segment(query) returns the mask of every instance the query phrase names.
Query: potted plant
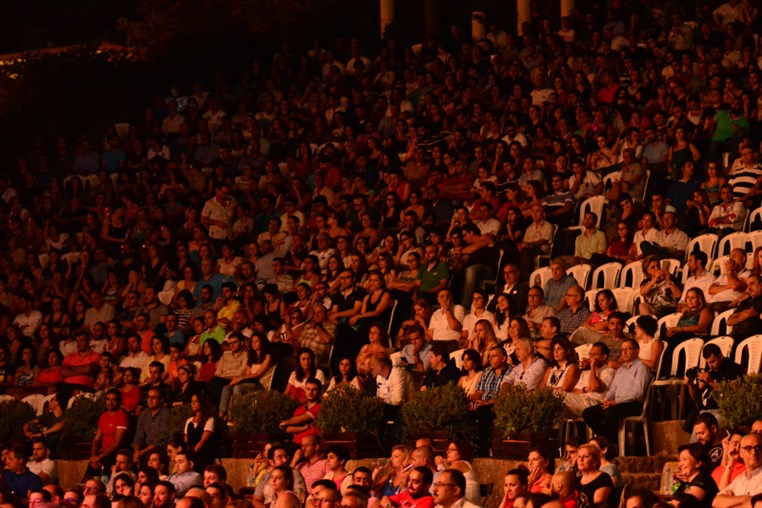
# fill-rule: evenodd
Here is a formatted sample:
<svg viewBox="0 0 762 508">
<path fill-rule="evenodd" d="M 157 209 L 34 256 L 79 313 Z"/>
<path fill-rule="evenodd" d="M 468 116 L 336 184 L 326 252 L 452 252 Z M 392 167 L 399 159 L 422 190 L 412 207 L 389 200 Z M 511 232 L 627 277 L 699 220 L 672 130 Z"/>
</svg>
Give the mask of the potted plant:
<svg viewBox="0 0 762 508">
<path fill-rule="evenodd" d="M 233 441 L 233 457 L 254 457 L 264 449 L 264 445 L 270 440 L 285 437 L 279 426 L 280 422 L 291 417 L 299 402 L 279 392 L 271 390 L 259 390 L 234 397 L 230 407 L 230 414 L 232 425 L 229 424 Z"/>
<path fill-rule="evenodd" d="M 11 444 L 17 442 L 23 444 L 24 442 L 23 425 L 36 417 L 35 411 L 28 403 L 15 400 L 0 401 L 0 415 L 3 415 L 0 419 L 0 443 Z"/>
<path fill-rule="evenodd" d="M 379 442 L 379 431 L 383 422 L 383 404 L 380 399 L 371 396 L 359 390 L 348 384 L 344 383 L 337 386 L 323 397 L 318 415 L 318 425 L 322 439 L 326 447 L 336 443 L 346 446 L 355 459 L 359 458 L 378 457 L 382 451 Z"/>
<path fill-rule="evenodd" d="M 449 441 L 456 438 L 463 439 L 471 439 L 475 437 L 475 431 L 474 420 L 468 410 L 468 401 L 462 388 L 452 382 L 446 385 L 415 393 L 401 408 L 401 417 L 404 437 L 408 440 L 412 440 L 422 437 L 431 437 L 436 451 L 445 451 Z"/>
<path fill-rule="evenodd" d="M 561 422 L 564 408 L 563 395 L 548 387 L 539 387 L 528 392 L 524 386 L 507 385 L 503 387 L 496 398 L 494 407 L 495 419 L 493 442 L 493 457 L 525 460 L 531 447 L 538 444 L 558 449 L 559 427 Z"/>
<path fill-rule="evenodd" d="M 189 404 L 183 404 L 169 408 L 170 413 L 169 422 L 166 428 L 163 429 L 159 437 L 160 446 L 163 448 L 174 438 L 178 436 L 182 437 L 185 430 L 185 423 L 187 419 L 193 416 L 193 412 L 191 409 Z"/>
<path fill-rule="evenodd" d="M 75 461 L 90 458 L 91 446 L 97 427 L 99 417 L 106 410 L 105 403 L 105 398 L 78 397 L 65 412 L 66 424 L 61 435 L 61 440 L 64 457 Z"/>
<path fill-rule="evenodd" d="M 735 380 L 720 382 L 718 387 L 712 394 L 717 403 L 719 412 L 725 425 L 730 428 L 749 426 L 757 419 L 762 418 L 762 374 L 744 376 Z"/>
</svg>

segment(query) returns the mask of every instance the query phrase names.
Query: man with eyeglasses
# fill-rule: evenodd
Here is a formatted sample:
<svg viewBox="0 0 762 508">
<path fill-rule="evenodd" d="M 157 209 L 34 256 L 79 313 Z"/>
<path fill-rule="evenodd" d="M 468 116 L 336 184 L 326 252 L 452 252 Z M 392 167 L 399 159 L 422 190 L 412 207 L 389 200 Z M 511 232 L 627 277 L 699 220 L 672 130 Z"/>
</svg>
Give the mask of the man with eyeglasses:
<svg viewBox="0 0 762 508">
<path fill-rule="evenodd" d="M 433 508 L 434 504 L 434 500 L 429 492 L 433 479 L 433 475 L 432 470 L 426 467 L 420 466 L 415 468 L 409 473 L 408 484 L 408 489 L 392 496 L 384 496 L 375 502 L 371 508 Z"/>
<path fill-rule="evenodd" d="M 162 432 L 169 426 L 170 410 L 164 406 L 164 401 L 162 391 L 152 387 L 148 392 L 147 397 L 147 409 L 141 412 L 137 420 L 137 426 L 135 435 L 132 444 L 133 451 L 132 460 L 140 465 L 141 460 L 153 451 L 160 448 L 160 439 Z M 131 469 L 132 464 L 130 461 L 127 470 Z"/>
<path fill-rule="evenodd" d="M 337 508 L 340 504 L 342 500 L 342 495 L 339 490 L 334 487 L 325 487 L 312 498 L 314 508 Z"/>
<path fill-rule="evenodd" d="M 596 435 L 603 435 L 613 443 L 616 439 L 620 420 L 625 417 L 638 415 L 642 413 L 643 403 L 653 375 L 649 367 L 639 360 L 639 343 L 633 339 L 627 339 L 622 345 L 620 358 L 623 363 L 617 370 L 613 380 L 604 397 L 601 404 L 585 409 L 582 414 L 583 419 Z"/>
<path fill-rule="evenodd" d="M 536 389 L 541 382 L 548 367 L 548 365 L 543 356 L 537 354 L 535 348 L 533 341 L 529 338 L 519 338 L 515 343 L 515 353 L 518 360 L 518 365 L 511 370 L 503 384 L 514 385 L 520 385 L 524 387 L 529 391 Z"/>
<path fill-rule="evenodd" d="M 441 472 L 437 480 L 433 485 L 433 500 L 435 504 L 435 508 L 478 508 L 477 505 L 465 500 L 466 480 L 462 472 L 454 469 L 447 469 Z"/>
<path fill-rule="evenodd" d="M 320 444 L 320 439 L 318 434 L 311 434 L 303 437 L 301 443 L 300 449 L 296 451 L 291 462 L 291 467 L 299 471 L 304 478 L 309 494 L 312 494 L 312 484 L 316 481 L 323 478 L 326 472 L 326 460 L 321 457 Z"/>
<path fill-rule="evenodd" d="M 212 400 L 220 401 L 222 389 L 229 384 L 235 378 L 242 377 L 246 372 L 248 368 L 248 357 L 245 349 L 246 343 L 246 339 L 244 335 L 240 333 L 232 333 L 227 341 L 230 350 L 224 352 L 221 358 L 217 363 L 214 376 L 210 382 L 209 387 Z"/>
<path fill-rule="evenodd" d="M 562 334 L 569 336 L 582 326 L 591 314 L 590 310 L 584 303 L 585 292 L 583 288 L 575 285 L 567 289 L 565 296 L 567 304 L 565 308 L 558 313 L 557 317 L 561 324 L 560 330 Z"/>
<path fill-rule="evenodd" d="M 746 469 L 730 483 L 726 483 L 732 468 L 727 468 L 720 483 L 720 491 L 713 501 L 712 508 L 752 508 L 752 497 L 762 494 L 762 463 L 759 456 L 762 451 L 762 437 L 757 434 L 749 434 L 744 436 L 741 442 L 740 455 Z"/>
<path fill-rule="evenodd" d="M 495 296 L 502 294 L 508 294 L 510 298 L 512 311 L 519 313 L 523 313 L 527 308 L 530 289 L 528 283 L 519 281 L 519 267 L 514 263 L 510 263 L 504 266 L 503 271 L 504 284 L 496 288 Z"/>
</svg>

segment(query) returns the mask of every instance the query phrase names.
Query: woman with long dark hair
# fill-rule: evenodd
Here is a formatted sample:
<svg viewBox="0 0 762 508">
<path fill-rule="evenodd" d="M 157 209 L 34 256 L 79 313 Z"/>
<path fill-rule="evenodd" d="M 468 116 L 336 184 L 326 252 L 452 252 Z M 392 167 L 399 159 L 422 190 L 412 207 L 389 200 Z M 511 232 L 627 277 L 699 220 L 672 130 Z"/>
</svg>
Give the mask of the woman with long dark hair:
<svg viewBox="0 0 762 508">
<path fill-rule="evenodd" d="M 212 439 L 215 432 L 215 420 L 212 414 L 212 409 L 206 398 L 198 394 L 192 395 L 190 405 L 193 415 L 186 420 L 184 431 L 184 440 L 188 451 L 192 453 L 194 458 L 193 462 L 194 468 L 197 472 L 202 472 L 207 465 L 213 462 L 215 455 L 214 444 Z"/>
</svg>

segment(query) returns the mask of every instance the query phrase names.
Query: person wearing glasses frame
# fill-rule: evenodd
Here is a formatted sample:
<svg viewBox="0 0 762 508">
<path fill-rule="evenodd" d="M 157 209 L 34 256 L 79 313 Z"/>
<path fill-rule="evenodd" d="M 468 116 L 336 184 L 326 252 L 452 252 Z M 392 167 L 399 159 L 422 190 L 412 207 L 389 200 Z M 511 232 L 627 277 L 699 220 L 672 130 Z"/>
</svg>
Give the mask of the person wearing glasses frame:
<svg viewBox="0 0 762 508">
<path fill-rule="evenodd" d="M 730 476 L 731 468 L 727 468 L 720 483 L 721 490 L 715 498 L 712 507 L 717 508 L 752 507 L 752 498 L 762 494 L 762 463 L 760 459 L 762 452 L 762 437 L 758 434 L 748 434 L 741 440 L 740 455 L 746 469 L 730 483 L 726 484 L 726 477 Z"/>
</svg>

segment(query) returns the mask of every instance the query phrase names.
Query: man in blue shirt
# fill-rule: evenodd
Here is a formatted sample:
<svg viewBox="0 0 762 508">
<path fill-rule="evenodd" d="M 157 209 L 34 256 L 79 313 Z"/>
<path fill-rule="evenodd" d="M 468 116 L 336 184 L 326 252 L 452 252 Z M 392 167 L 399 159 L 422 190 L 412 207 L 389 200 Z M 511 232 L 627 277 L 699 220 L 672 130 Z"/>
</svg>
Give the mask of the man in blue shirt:
<svg viewBox="0 0 762 508">
<path fill-rule="evenodd" d="M 26 466 L 26 458 L 24 452 L 20 449 L 12 448 L 7 456 L 6 465 L 6 469 L 2 471 L 2 483 L 11 491 L 15 493 L 20 500 L 25 501 L 30 491 L 40 490 L 42 487 L 42 483 L 38 475 L 31 472 Z"/>
<path fill-rule="evenodd" d="M 615 442 L 617 437 L 619 421 L 626 417 L 640 415 L 643 408 L 643 402 L 649 389 L 652 376 L 652 371 L 638 359 L 639 351 L 639 344 L 633 339 L 627 339 L 622 343 L 620 360 L 622 364 L 617 371 L 602 403 L 584 410 L 582 416 L 586 424 L 592 429 L 595 434 L 607 437 L 611 442 Z"/>
</svg>

